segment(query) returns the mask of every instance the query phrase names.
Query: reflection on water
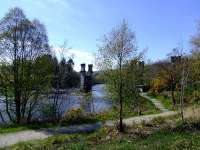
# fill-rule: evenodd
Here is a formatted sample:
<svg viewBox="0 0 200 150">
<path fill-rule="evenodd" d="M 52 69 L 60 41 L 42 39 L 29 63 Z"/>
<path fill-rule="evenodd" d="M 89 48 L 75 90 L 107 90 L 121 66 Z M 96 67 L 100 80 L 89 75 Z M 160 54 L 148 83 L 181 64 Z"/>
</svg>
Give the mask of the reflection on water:
<svg viewBox="0 0 200 150">
<path fill-rule="evenodd" d="M 74 96 L 63 94 L 60 96 L 59 101 L 59 112 L 62 114 L 68 110 L 74 108 L 81 108 L 85 110 L 87 112 L 96 113 L 103 112 L 109 109 L 112 105 L 111 101 L 107 99 L 106 100 L 106 96 L 105 85 L 101 84 L 93 86 L 92 91 L 91 98 L 88 100 L 87 100 L 82 96 Z M 41 116 L 41 113 L 40 113 L 43 106 L 46 106 L 44 105 L 50 103 L 54 100 L 52 99 L 47 100 L 43 100 L 41 104 L 39 105 L 38 106 L 34 114 L 33 113 L 34 118 L 37 118 Z M 0 104 L 0 111 L 2 111 L 2 114 L 5 120 L 8 120 L 8 118 L 5 112 L 5 105 L 1 103 Z M 1 115 L 0 117 L 0 123 L 2 122 Z M 4 97 L 0 97 L 2 100 L 3 98 Z"/>
<path fill-rule="evenodd" d="M 63 96 L 65 97 L 60 100 L 61 107 L 60 108 L 61 113 L 62 112 L 64 112 L 72 108 L 82 108 L 87 112 L 93 112 L 97 113 L 102 112 L 108 110 L 111 106 L 112 105 L 110 100 L 106 99 L 106 92 L 104 88 L 106 86 L 102 84 L 100 84 L 98 85 L 93 86 L 92 91 L 91 98 L 89 100 L 85 98 L 82 96 Z"/>
</svg>

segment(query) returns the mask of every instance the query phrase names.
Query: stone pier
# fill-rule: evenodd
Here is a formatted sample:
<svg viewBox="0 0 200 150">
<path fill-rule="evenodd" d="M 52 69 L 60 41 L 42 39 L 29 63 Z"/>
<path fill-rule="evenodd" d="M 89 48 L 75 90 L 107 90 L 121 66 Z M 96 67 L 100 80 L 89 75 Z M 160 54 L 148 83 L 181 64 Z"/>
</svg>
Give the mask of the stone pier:
<svg viewBox="0 0 200 150">
<path fill-rule="evenodd" d="M 85 69 L 86 65 L 85 64 L 81 64 L 80 79 L 80 88 L 81 92 L 90 92 L 92 89 L 92 81 L 93 69 L 93 65 L 91 64 L 88 65 L 88 69 L 87 73 Z"/>
</svg>

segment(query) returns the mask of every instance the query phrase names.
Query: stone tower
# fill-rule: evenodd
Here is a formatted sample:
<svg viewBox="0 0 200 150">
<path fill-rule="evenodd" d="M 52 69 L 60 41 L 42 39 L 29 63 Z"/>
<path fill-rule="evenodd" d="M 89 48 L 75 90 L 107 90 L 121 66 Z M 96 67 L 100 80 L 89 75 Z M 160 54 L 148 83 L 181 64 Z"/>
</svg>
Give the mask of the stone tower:
<svg viewBox="0 0 200 150">
<path fill-rule="evenodd" d="M 81 64 L 80 79 L 80 90 L 83 92 L 90 92 L 92 88 L 92 81 L 93 69 L 93 65 L 91 64 L 88 65 L 88 70 L 86 73 L 85 67 L 86 65 L 85 64 Z"/>
</svg>

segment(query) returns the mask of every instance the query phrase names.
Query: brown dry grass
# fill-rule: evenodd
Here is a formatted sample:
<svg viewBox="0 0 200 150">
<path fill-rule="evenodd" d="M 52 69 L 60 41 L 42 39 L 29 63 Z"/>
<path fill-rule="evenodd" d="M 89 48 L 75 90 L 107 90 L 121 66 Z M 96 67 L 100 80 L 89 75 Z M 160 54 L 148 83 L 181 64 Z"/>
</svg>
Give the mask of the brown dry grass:
<svg viewBox="0 0 200 150">
<path fill-rule="evenodd" d="M 198 105 L 194 105 L 190 107 L 189 107 L 184 110 L 184 117 L 187 122 L 199 122 L 200 124 L 200 106 Z"/>
</svg>

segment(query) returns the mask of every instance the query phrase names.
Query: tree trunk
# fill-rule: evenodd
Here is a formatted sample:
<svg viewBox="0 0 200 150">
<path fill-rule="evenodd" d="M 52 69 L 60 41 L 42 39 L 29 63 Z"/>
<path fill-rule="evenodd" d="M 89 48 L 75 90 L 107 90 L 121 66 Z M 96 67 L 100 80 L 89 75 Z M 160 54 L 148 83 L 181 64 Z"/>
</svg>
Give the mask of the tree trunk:
<svg viewBox="0 0 200 150">
<path fill-rule="evenodd" d="M 174 93 L 174 89 L 172 89 L 171 92 L 172 100 L 174 108 L 176 105 L 176 101 Z"/>
<path fill-rule="evenodd" d="M 20 112 L 21 108 L 21 107 L 19 95 L 18 93 L 15 93 L 15 99 L 16 103 L 15 101 L 16 105 L 16 122 L 18 125 L 21 121 L 21 110 Z"/>
<path fill-rule="evenodd" d="M 10 113 L 9 107 L 8 94 L 7 88 L 5 88 L 5 92 L 6 106 L 6 112 L 10 120 L 10 121 L 15 122 L 15 121 L 12 117 Z"/>
<path fill-rule="evenodd" d="M 122 107 L 123 109 L 122 104 L 122 98 L 120 98 L 120 121 L 119 128 L 120 132 L 123 132 L 123 128 L 122 115 Z"/>
<path fill-rule="evenodd" d="M 3 116 L 1 112 L 0 113 L 0 117 L 3 123 L 5 123 L 4 117 Z"/>
<path fill-rule="evenodd" d="M 16 123 L 18 123 L 18 125 L 21 121 L 21 91 L 19 90 L 20 86 L 19 88 L 18 74 L 16 73 L 15 72 L 15 76 L 14 79 L 15 77 L 14 82 L 14 93 L 15 101 L 15 105 L 16 109 L 15 107 L 16 113 Z"/>
<path fill-rule="evenodd" d="M 123 113 L 122 115 L 123 108 L 122 95 L 122 81 L 120 81 L 120 85 L 119 94 L 120 108 L 120 112 L 119 116 L 120 114 L 119 119 L 120 117 L 119 130 L 121 132 L 123 132 L 124 128 L 123 127 L 123 115 L 122 117 Z"/>
</svg>

